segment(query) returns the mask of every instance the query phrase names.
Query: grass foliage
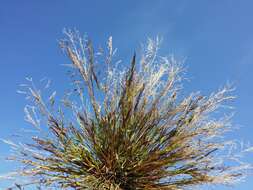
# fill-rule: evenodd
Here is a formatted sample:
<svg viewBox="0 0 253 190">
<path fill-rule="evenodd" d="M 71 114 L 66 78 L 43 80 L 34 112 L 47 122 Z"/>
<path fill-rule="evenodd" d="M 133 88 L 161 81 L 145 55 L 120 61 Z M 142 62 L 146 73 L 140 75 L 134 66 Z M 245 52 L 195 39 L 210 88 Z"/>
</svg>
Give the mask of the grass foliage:
<svg viewBox="0 0 253 190">
<path fill-rule="evenodd" d="M 123 63 L 114 60 L 116 50 L 112 47 L 112 38 L 109 38 L 106 50 L 95 51 L 90 40 L 80 37 L 79 32 L 65 31 L 66 37 L 60 43 L 61 47 L 71 61 L 70 67 L 73 90 L 65 96 L 59 104 L 55 102 L 55 91 L 46 101 L 42 96 L 41 91 L 36 88 L 31 79 L 27 79 L 30 85 L 23 85 L 24 91 L 22 91 L 32 103 L 25 107 L 26 120 L 32 124 L 39 133 L 31 137 L 31 143 L 15 144 L 8 142 L 15 150 L 15 154 L 9 158 L 22 163 L 24 167 L 12 175 L 27 177 L 29 180 L 20 185 L 16 184 L 13 188 L 21 189 L 26 185 L 39 185 L 45 188 L 105 190 L 175 190 L 195 188 L 199 185 L 206 184 L 228 184 L 240 180 L 250 166 L 237 160 L 232 153 L 234 145 L 233 141 L 226 141 L 222 138 L 224 133 L 230 129 L 230 117 L 225 116 L 218 118 L 215 114 L 217 109 L 226 102 L 234 98 L 230 93 L 231 89 L 226 87 L 208 96 L 203 96 L 198 93 L 193 93 L 183 99 L 178 96 L 182 87 L 181 82 L 183 69 L 180 64 L 173 56 L 163 57 L 158 55 L 159 40 L 149 40 L 140 55 L 133 55 L 128 68 L 122 69 Z M 49 126 L 46 130 L 44 126 Z"/>
</svg>

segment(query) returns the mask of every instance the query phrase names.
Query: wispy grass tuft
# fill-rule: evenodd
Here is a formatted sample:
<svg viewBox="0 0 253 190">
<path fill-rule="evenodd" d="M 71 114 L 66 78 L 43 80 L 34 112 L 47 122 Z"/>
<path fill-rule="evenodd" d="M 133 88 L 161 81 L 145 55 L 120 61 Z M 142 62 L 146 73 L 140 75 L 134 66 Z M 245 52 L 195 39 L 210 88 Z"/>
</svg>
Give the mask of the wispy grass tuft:
<svg viewBox="0 0 253 190">
<path fill-rule="evenodd" d="M 28 177 L 29 181 L 23 185 L 32 185 L 37 184 L 46 187 L 57 187 L 61 189 L 80 189 L 141 190 L 177 190 L 189 188 L 204 184 L 229 184 L 241 180 L 250 168 L 250 165 L 241 162 L 233 157 L 232 149 L 234 142 L 223 140 L 223 134 L 230 129 L 230 117 L 217 118 L 211 116 L 220 106 L 234 98 L 231 94 L 232 88 L 225 87 L 213 93 L 209 96 L 204 96 L 198 93 L 193 93 L 184 98 L 178 98 L 182 86 L 181 86 L 183 67 L 173 56 L 163 57 L 158 55 L 159 40 L 149 40 L 141 55 L 133 55 L 128 68 L 124 70 L 118 68 L 121 63 L 114 60 L 115 51 L 111 36 L 107 44 L 107 49 L 96 52 L 90 40 L 81 37 L 78 32 L 65 31 L 66 38 L 60 41 L 60 46 L 71 61 L 71 78 L 73 82 L 73 90 L 66 95 L 58 109 L 55 102 L 56 92 L 52 93 L 47 100 L 43 98 L 40 90 L 36 88 L 31 79 L 28 79 L 29 85 L 23 85 L 22 94 L 26 94 L 27 98 L 32 104 L 25 107 L 26 121 L 30 122 L 40 132 L 38 136 L 31 136 L 31 143 L 19 144 L 8 143 L 16 150 L 11 159 L 21 162 L 24 167 L 12 175 Z M 16 184 L 13 188 L 21 189 L 23 184 Z M 48 131 L 43 127 L 48 126 L 49 132 L 46 136 L 42 131 Z M 79 97 L 81 101 L 76 101 L 75 94 Z"/>
</svg>

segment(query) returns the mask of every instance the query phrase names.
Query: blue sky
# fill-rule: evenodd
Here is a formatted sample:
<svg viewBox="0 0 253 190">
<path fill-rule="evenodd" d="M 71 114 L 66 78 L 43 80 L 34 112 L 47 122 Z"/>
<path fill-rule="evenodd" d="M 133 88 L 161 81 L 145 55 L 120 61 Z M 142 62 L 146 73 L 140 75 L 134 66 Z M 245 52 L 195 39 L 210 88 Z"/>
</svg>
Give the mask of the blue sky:
<svg viewBox="0 0 253 190">
<path fill-rule="evenodd" d="M 191 81 L 184 84 L 187 92 L 200 90 L 203 94 L 207 94 L 223 85 L 228 81 L 234 82 L 237 88 L 235 92 L 237 98 L 232 105 L 236 107 L 236 113 L 233 119 L 234 124 L 238 124 L 242 127 L 234 133 L 233 137 L 240 140 L 253 142 L 252 112 L 253 102 L 253 90 L 252 86 L 253 78 L 253 26 L 252 22 L 253 14 L 253 2 L 249 0 L 238 1 L 232 0 L 198 0 L 194 1 L 184 0 L 141 0 L 137 1 L 131 0 L 126 1 L 114 0 L 101 1 L 95 0 L 91 1 L 79 0 L 72 1 L 62 0 L 49 1 L 51 0 L 37 1 L 28 0 L 22 1 L 12 0 L 2 1 L 0 5 L 0 86 L 1 90 L 0 99 L 0 138 L 8 138 L 16 131 L 27 126 L 23 119 L 23 108 L 25 101 L 23 97 L 16 93 L 19 84 L 23 82 L 26 76 L 32 76 L 36 81 L 46 76 L 52 79 L 54 88 L 62 91 L 69 81 L 66 77 L 66 68 L 59 65 L 67 62 L 59 49 L 57 42 L 62 36 L 62 28 L 75 28 L 87 34 L 98 44 L 104 44 L 107 38 L 112 35 L 120 57 L 129 60 L 133 52 L 148 37 L 163 36 L 163 43 L 161 49 L 162 53 L 169 54 L 173 53 L 179 58 L 186 58 L 185 64 L 188 69 L 187 76 Z M 3 158 L 8 154 L 8 147 L 0 143 L 0 155 L 1 159 L 0 174 L 13 168 L 13 164 L 2 162 Z M 253 185 L 253 177 L 249 177 L 245 182 L 230 189 L 247 190 Z M 247 155 L 246 160 L 253 162 L 252 155 Z M 229 188 L 221 187 L 215 187 L 216 190 L 224 190 Z M 4 187 L 4 183 L 0 181 L 0 189 Z"/>
</svg>

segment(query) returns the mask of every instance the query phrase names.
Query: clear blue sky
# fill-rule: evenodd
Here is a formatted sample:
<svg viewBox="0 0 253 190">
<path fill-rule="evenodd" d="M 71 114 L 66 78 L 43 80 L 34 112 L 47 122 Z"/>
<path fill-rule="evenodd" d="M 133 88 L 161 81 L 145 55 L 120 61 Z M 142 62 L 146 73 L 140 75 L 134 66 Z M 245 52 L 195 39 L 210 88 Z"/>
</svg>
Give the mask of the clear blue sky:
<svg viewBox="0 0 253 190">
<path fill-rule="evenodd" d="M 235 82 L 237 89 L 235 93 L 238 97 L 233 105 L 236 106 L 236 113 L 233 122 L 242 126 L 240 130 L 236 131 L 233 137 L 246 142 L 253 141 L 253 119 L 252 115 L 253 99 L 253 90 L 252 86 L 253 78 L 253 10 L 253 1 L 249 0 L 238 1 L 232 0 L 198 0 L 194 1 L 184 0 L 129 0 L 125 1 L 115 0 L 100 1 L 96 0 L 91 1 L 79 0 L 72 1 L 62 0 L 47 0 L 41 1 L 27 0 L 21 1 L 15 0 L 1 1 L 0 6 L 0 93 L 0 138 L 8 138 L 17 130 L 28 125 L 23 120 L 23 108 L 25 101 L 23 97 L 16 93 L 19 84 L 23 82 L 27 75 L 32 76 L 37 81 L 45 76 L 51 78 L 56 89 L 62 90 L 68 82 L 66 78 L 66 68 L 59 65 L 67 62 L 58 47 L 57 42 L 62 36 L 63 27 L 76 28 L 83 33 L 87 33 L 97 43 L 103 44 L 108 37 L 112 34 L 115 45 L 119 49 L 118 54 L 122 57 L 129 60 L 133 50 L 139 47 L 140 42 L 144 42 L 147 37 L 154 37 L 158 35 L 163 37 L 162 53 L 174 53 L 177 57 L 185 58 L 188 69 L 187 77 L 191 80 L 185 84 L 187 92 L 201 90 L 205 95 L 229 81 Z M 249 177 L 246 182 L 231 188 L 238 190 L 251 190 L 253 185 L 253 178 Z M 1 159 L 0 174 L 12 169 L 12 164 L 3 162 Z M 8 155 L 8 147 L 0 143 L 0 153 L 1 158 Z M 223 190 L 228 189 L 221 187 L 213 187 L 217 190 Z M 247 160 L 253 162 L 253 158 L 248 155 Z M 0 190 L 5 185 L 0 182 Z"/>
</svg>

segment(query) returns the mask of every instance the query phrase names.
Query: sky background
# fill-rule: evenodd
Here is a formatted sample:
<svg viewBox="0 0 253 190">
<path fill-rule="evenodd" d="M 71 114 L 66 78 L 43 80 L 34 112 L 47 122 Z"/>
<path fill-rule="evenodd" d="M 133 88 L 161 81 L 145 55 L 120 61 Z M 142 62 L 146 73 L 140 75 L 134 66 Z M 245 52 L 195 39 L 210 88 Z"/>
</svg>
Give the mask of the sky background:
<svg viewBox="0 0 253 190">
<path fill-rule="evenodd" d="M 94 1 L 77 0 L 73 1 L 61 0 L 46 0 L 42 1 L 26 0 L 20 1 L 16 0 L 0 1 L 0 129 L 0 138 L 10 138 L 13 133 L 29 125 L 23 121 L 23 108 L 26 103 L 23 96 L 16 93 L 19 84 L 24 82 L 25 76 L 32 76 L 36 82 L 45 76 L 53 80 L 53 88 L 60 91 L 64 90 L 69 82 L 66 73 L 66 68 L 60 65 L 68 62 L 60 51 L 57 41 L 63 37 L 62 32 L 63 28 L 77 28 L 81 33 L 85 33 L 93 39 L 96 44 L 104 44 L 109 36 L 113 36 L 114 46 L 118 47 L 118 55 L 126 62 L 131 59 L 132 53 L 140 48 L 140 43 L 144 42 L 149 37 L 163 36 L 163 43 L 160 50 L 162 54 L 174 54 L 180 59 L 185 59 L 185 65 L 188 69 L 186 75 L 190 82 L 185 82 L 185 94 L 191 91 L 200 91 L 206 95 L 230 81 L 238 87 L 234 93 L 238 98 L 232 103 L 236 108 L 236 113 L 232 122 L 242 127 L 231 136 L 245 142 L 253 142 L 253 119 L 252 115 L 253 99 L 253 90 L 252 86 L 253 78 L 253 10 L 253 1 L 249 0 L 197 0 L 193 1 L 185 0 L 130 0 L 126 1 L 120 0 Z M 9 154 L 9 147 L 0 142 L 0 174 L 10 171 L 14 167 L 12 163 L 4 162 L 3 158 Z M 233 189 L 240 190 L 250 190 L 253 185 L 253 177 L 248 177 L 246 182 L 229 188 L 225 187 L 215 187 L 212 189 L 221 190 Z M 247 155 L 245 159 L 253 163 L 253 155 Z M 4 188 L 6 183 L 0 181 L 0 189 Z"/>
</svg>

